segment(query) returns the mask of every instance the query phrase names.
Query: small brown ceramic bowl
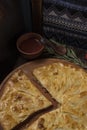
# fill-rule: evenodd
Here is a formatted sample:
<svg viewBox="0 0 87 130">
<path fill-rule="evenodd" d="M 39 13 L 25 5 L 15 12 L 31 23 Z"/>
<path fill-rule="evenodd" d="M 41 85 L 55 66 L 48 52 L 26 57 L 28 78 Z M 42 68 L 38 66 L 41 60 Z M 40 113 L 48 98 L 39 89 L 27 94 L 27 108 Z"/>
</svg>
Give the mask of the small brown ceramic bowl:
<svg viewBox="0 0 87 130">
<path fill-rule="evenodd" d="M 27 33 L 25 34 L 20 37 L 19 38 L 17 41 L 17 42 L 16 46 L 17 44 L 17 48 L 20 53 L 24 58 L 31 59 L 38 58 L 36 57 L 40 56 L 44 49 L 44 44 L 41 42 L 42 36 L 36 33 Z"/>
</svg>

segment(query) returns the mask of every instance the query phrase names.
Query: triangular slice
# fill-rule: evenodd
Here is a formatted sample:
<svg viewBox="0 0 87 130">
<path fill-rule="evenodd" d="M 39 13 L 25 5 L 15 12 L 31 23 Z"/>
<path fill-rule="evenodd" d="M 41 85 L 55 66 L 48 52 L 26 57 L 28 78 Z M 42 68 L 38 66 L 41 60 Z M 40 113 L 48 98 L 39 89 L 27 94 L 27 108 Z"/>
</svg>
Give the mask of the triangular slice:
<svg viewBox="0 0 87 130">
<path fill-rule="evenodd" d="M 29 127 L 27 128 L 21 129 L 24 130 L 85 130 L 87 129 L 85 124 L 83 119 L 82 121 L 80 118 L 76 119 L 74 118 L 72 114 L 66 113 L 61 112 L 59 109 L 54 110 L 56 111 L 52 111 L 42 116 Z M 85 118 L 86 119 L 87 121 L 87 118 Z"/>
<path fill-rule="evenodd" d="M 4 86 L 3 84 L 4 90 L 3 87 L 1 91 L 0 102 L 0 123 L 3 129 L 6 130 L 10 130 L 14 127 L 21 122 L 22 122 L 28 117 L 34 113 L 38 111 L 46 108 L 52 105 L 52 104 L 47 98 L 43 96 L 41 92 L 33 85 L 29 79 L 21 70 L 17 70 L 15 73 L 14 72 L 6 82 L 5 80 Z"/>
<path fill-rule="evenodd" d="M 37 119 L 31 126 L 23 128 L 22 130 L 87 130 L 87 118 L 86 113 L 83 112 L 82 109 L 82 106 L 80 106 L 81 108 L 77 109 L 76 109 L 71 106 L 72 107 L 68 106 L 71 104 L 65 104 L 63 105 L 59 108 L 50 112 L 47 113 Z M 85 109 L 86 111 L 87 105 L 85 105 L 83 109 L 83 110 Z M 78 110 L 80 109 L 80 111 Z"/>
<path fill-rule="evenodd" d="M 73 89 L 73 92 L 78 91 L 83 88 L 83 89 L 86 88 L 87 84 L 87 73 L 78 67 L 74 67 L 74 65 L 68 64 L 70 63 L 64 64 L 65 63 L 61 61 L 59 62 L 60 61 L 52 63 L 45 65 L 44 65 L 40 67 L 35 68 L 33 72 L 33 74 L 37 80 L 42 86 L 43 87 L 51 94 L 53 98 L 57 100 L 57 101 L 61 103 L 65 103 L 65 94 L 69 89 L 69 94 L 71 94 L 71 89 Z M 81 89 L 80 87 L 81 85 Z"/>
</svg>

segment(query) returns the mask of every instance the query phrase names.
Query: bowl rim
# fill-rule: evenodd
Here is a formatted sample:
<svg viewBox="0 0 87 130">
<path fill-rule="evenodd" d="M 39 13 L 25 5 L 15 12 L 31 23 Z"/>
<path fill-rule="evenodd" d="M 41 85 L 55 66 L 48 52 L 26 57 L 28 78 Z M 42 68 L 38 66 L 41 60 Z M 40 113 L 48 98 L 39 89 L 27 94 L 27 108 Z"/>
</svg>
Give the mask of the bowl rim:
<svg viewBox="0 0 87 130">
<path fill-rule="evenodd" d="M 31 52 L 29 53 L 29 52 L 26 52 L 24 51 L 20 47 L 21 42 L 23 42 L 23 40 L 26 40 L 30 38 L 34 38 L 35 37 L 35 39 L 39 40 L 40 41 L 41 38 L 43 37 L 40 34 L 31 32 L 31 33 L 26 33 L 22 35 L 18 38 L 18 40 L 17 39 L 16 45 L 18 50 L 19 50 L 19 52 L 21 52 L 22 54 L 25 54 L 25 55 L 34 55 L 34 54 L 37 54 L 40 53 L 44 49 L 44 44 L 42 42 L 39 42 L 41 46 L 40 49 L 37 50 L 37 51 L 34 52 Z M 28 37 L 29 36 L 29 37 Z M 38 42 L 37 42 L 38 43 Z M 37 45 L 38 45 L 38 44 Z"/>
</svg>

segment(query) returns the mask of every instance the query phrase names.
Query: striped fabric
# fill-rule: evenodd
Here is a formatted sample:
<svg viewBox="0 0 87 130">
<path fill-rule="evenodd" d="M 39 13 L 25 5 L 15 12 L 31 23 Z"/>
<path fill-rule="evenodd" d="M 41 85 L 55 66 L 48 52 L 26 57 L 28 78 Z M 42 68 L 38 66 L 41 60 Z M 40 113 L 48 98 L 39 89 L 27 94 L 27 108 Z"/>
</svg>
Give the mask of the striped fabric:
<svg viewBox="0 0 87 130">
<path fill-rule="evenodd" d="M 55 40 L 56 41 L 60 41 L 58 42 L 62 43 L 78 47 L 85 49 L 87 49 L 87 0 L 69 0 L 43 0 L 43 29 L 44 35 L 50 39 L 50 38 Z"/>
</svg>

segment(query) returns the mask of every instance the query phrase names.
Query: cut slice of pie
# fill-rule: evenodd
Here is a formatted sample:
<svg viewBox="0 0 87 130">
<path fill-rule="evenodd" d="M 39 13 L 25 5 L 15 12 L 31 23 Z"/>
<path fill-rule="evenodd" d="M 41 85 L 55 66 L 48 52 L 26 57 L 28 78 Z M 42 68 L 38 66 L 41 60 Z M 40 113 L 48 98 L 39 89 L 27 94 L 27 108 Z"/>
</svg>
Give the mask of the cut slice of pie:
<svg viewBox="0 0 87 130">
<path fill-rule="evenodd" d="M 56 63 L 47 64 L 49 65 L 44 65 L 40 67 L 35 68 L 33 72 L 33 74 L 37 80 L 42 86 L 43 87 L 47 90 L 48 90 L 48 91 L 53 97 L 55 99 L 59 102 L 61 103 L 65 103 L 65 102 L 68 97 L 66 96 L 69 96 L 84 90 L 86 90 L 87 82 L 87 73 L 81 69 L 79 68 L 77 68 L 69 64 L 67 64 L 67 65 L 61 62 L 54 62 Z"/>
<path fill-rule="evenodd" d="M 0 99 L 0 123 L 3 128 L 3 130 L 10 130 L 14 127 L 21 122 L 22 122 L 28 117 L 34 113 L 41 110 L 46 108 L 52 105 L 52 103 L 44 96 L 42 94 L 31 82 L 27 76 L 20 70 L 18 70 L 13 74 L 11 75 L 9 79 L 5 82 L 3 91 L 0 91 L 2 93 Z"/>
<path fill-rule="evenodd" d="M 67 111 L 63 111 L 65 106 L 61 106 L 60 108 L 52 111 L 43 115 L 44 116 L 39 117 L 38 120 L 37 120 L 29 127 L 22 129 L 23 130 L 87 130 L 87 125 L 86 120 L 87 122 L 87 117 L 86 115 L 82 115 L 80 119 L 79 115 L 79 113 L 77 117 L 73 111 L 73 114 Z"/>
<path fill-rule="evenodd" d="M 87 91 L 83 91 L 85 92 L 74 95 L 70 98 L 69 98 L 65 104 L 62 104 L 60 108 L 57 108 L 57 109 L 47 113 L 43 115 L 29 127 L 22 129 L 23 130 L 87 130 Z"/>
</svg>

